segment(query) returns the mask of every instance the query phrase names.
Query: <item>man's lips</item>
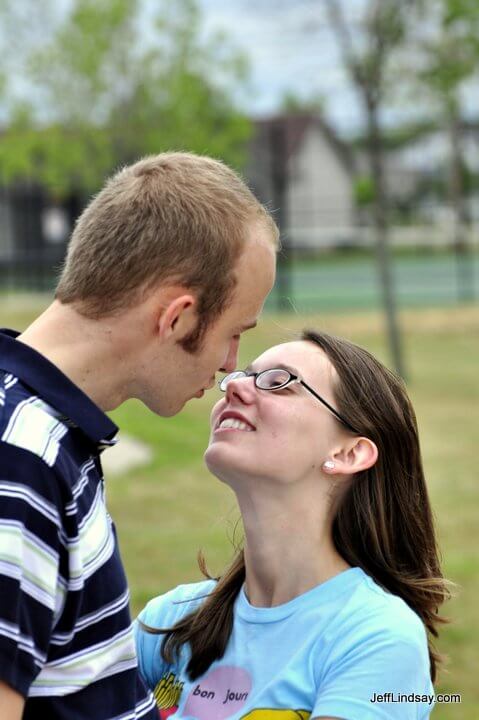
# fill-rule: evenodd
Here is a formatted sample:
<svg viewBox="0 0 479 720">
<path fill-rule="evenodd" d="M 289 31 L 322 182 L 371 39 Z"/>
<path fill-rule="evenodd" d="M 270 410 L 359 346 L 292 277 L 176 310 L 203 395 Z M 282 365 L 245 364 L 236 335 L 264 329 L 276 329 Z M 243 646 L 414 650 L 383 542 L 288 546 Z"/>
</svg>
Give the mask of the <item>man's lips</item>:
<svg viewBox="0 0 479 720">
<path fill-rule="evenodd" d="M 247 425 L 254 431 L 256 430 L 256 427 L 243 415 L 237 411 L 227 410 L 221 413 L 215 425 L 214 430 L 215 432 L 220 429 L 220 425 L 224 420 L 229 419 L 239 420 Z M 234 429 L 232 428 L 224 428 L 227 429 Z"/>
<path fill-rule="evenodd" d="M 208 390 L 214 387 L 215 383 L 214 378 L 210 383 L 209 385 L 204 388 L 203 388 L 196 393 L 194 397 L 199 398 L 203 397 L 204 393 Z"/>
</svg>

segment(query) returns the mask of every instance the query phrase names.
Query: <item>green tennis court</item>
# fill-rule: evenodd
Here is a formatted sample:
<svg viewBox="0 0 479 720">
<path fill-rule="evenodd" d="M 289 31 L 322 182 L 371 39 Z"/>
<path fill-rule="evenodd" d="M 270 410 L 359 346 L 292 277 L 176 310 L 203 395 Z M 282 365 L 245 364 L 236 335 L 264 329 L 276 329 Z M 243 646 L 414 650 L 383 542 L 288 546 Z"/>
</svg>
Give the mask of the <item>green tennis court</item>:
<svg viewBox="0 0 479 720">
<path fill-rule="evenodd" d="M 320 260 L 294 262 L 291 266 L 289 279 L 286 283 L 287 290 L 283 294 L 284 302 L 282 309 L 290 308 L 302 312 L 349 310 L 366 310 L 380 308 L 382 303 L 379 276 L 375 259 L 373 255 L 363 258 Z M 393 259 L 393 279 L 399 307 L 418 307 L 451 306 L 459 301 L 479 299 L 479 254 L 469 255 L 459 265 L 454 254 L 446 254 L 415 257 L 397 257 Z M 277 286 L 267 302 L 267 309 L 278 309 L 280 291 L 283 285 L 281 272 L 279 268 Z"/>
</svg>

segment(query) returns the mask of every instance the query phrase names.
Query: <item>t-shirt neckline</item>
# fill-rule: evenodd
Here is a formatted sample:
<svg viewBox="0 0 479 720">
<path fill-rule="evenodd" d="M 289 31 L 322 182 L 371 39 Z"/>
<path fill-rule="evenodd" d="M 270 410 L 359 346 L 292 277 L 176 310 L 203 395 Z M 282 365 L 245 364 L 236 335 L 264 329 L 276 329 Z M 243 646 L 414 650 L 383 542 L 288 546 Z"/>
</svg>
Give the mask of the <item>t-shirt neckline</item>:
<svg viewBox="0 0 479 720">
<path fill-rule="evenodd" d="M 330 600 L 346 592 L 350 592 L 366 575 L 360 567 L 353 567 L 343 571 L 285 603 L 274 607 L 258 607 L 251 605 L 246 595 L 244 583 L 241 589 L 236 602 L 236 610 L 239 617 L 246 622 L 257 623 L 277 622 L 290 616 L 300 608 L 307 606 L 317 606 Z"/>
</svg>

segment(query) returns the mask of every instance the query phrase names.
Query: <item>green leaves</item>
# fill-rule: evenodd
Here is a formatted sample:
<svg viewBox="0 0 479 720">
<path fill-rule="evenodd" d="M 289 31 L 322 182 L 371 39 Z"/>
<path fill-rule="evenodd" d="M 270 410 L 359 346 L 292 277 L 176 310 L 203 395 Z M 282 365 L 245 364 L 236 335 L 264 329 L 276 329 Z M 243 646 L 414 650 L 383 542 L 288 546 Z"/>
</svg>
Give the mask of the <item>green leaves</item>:
<svg viewBox="0 0 479 720">
<path fill-rule="evenodd" d="M 479 67 L 479 4 L 474 0 L 429 0 L 425 7 L 428 15 L 433 18 L 433 33 L 424 18 L 426 31 L 422 48 L 422 60 L 418 78 L 447 115 L 460 113 L 460 93 L 466 83 L 477 75 Z"/>
<path fill-rule="evenodd" d="M 45 185 L 57 196 L 67 195 L 73 190 L 89 193 L 98 189 L 106 176 L 120 165 L 131 162 L 143 155 L 171 149 L 183 149 L 219 156 L 234 165 L 241 167 L 245 145 L 250 133 L 250 122 L 235 107 L 231 89 L 243 85 L 247 74 L 244 60 L 222 36 L 203 39 L 199 9 L 194 0 L 160 0 L 151 6 L 135 0 L 73 0 L 70 11 L 63 17 L 57 14 L 40 46 L 31 40 L 33 33 L 25 31 L 23 84 L 29 88 L 26 101 L 11 104 L 8 126 L 0 141 L 0 167 L 7 183 L 17 179 L 33 178 Z M 18 0 L 15 11 L 17 18 L 29 0 Z M 49 5 L 51 0 L 38 0 L 38 5 Z M 8 5 L 3 5 L 0 10 L 8 15 Z"/>
</svg>

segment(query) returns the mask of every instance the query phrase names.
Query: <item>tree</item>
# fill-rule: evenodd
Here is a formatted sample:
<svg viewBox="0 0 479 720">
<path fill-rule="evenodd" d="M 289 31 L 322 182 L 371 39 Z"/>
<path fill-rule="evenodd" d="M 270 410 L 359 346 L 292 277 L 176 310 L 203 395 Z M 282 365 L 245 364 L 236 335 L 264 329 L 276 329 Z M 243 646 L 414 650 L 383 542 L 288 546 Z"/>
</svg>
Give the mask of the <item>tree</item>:
<svg viewBox="0 0 479 720">
<path fill-rule="evenodd" d="M 430 0 L 426 5 L 428 22 L 418 24 L 418 43 L 420 48 L 412 74 L 419 83 L 422 92 L 426 92 L 448 134 L 450 150 L 449 175 L 449 191 L 450 203 L 454 213 L 454 246 L 456 251 L 459 297 L 464 300 L 472 299 L 474 294 L 474 284 L 473 265 L 468 257 L 468 229 L 470 222 L 467 204 L 467 176 L 463 135 L 464 118 L 463 93 L 469 82 L 479 79 L 479 5 L 476 0 Z"/>
<path fill-rule="evenodd" d="M 388 239 L 388 195 L 385 183 L 384 152 L 384 139 L 381 121 L 381 116 L 388 89 L 388 76 L 391 60 L 395 51 L 405 43 L 408 27 L 408 15 L 415 4 L 414 0 L 367 0 L 363 5 L 363 13 L 354 24 L 351 15 L 345 15 L 341 0 L 325 0 L 331 26 L 338 40 L 344 66 L 360 100 L 365 118 L 368 157 L 372 182 L 371 204 L 381 282 L 389 338 L 395 370 L 404 377 L 405 372 L 399 333 Z"/>
<path fill-rule="evenodd" d="M 28 59 L 25 81 L 29 84 L 30 96 L 15 105 L 0 144 L 0 166 L 5 180 L 33 178 L 45 185 L 58 197 L 73 191 L 94 192 L 116 166 L 133 161 L 142 155 L 169 149 L 185 149 L 220 157 L 240 167 L 250 130 L 249 120 L 235 108 L 231 88 L 245 81 L 245 63 L 223 36 L 201 40 L 201 17 L 195 0 L 178 0 L 174 3 L 161 0 L 154 5 L 154 15 L 145 17 L 146 4 L 134 0 L 74 0 L 68 13 L 57 21 L 48 43 L 41 47 L 33 47 Z"/>
</svg>

